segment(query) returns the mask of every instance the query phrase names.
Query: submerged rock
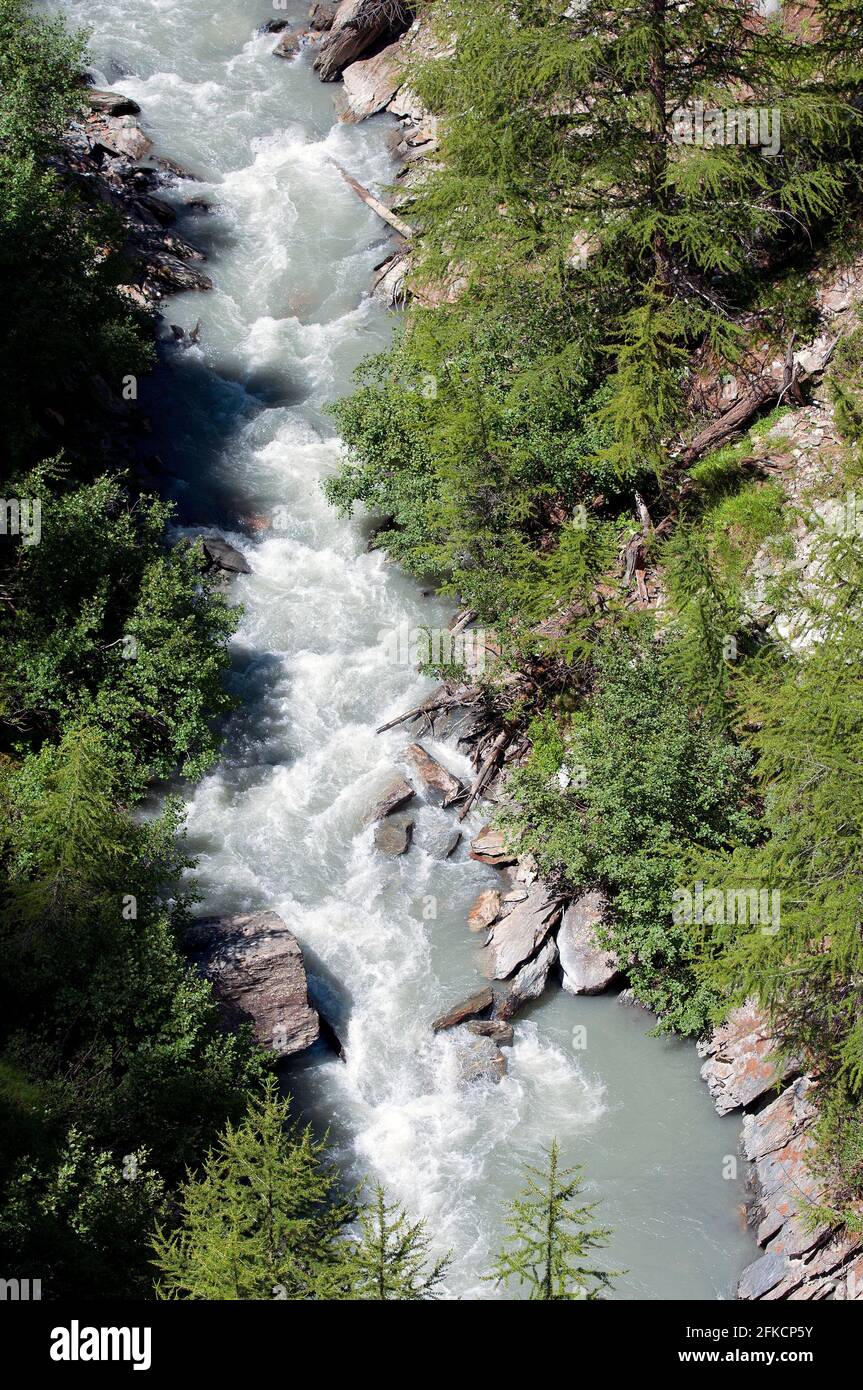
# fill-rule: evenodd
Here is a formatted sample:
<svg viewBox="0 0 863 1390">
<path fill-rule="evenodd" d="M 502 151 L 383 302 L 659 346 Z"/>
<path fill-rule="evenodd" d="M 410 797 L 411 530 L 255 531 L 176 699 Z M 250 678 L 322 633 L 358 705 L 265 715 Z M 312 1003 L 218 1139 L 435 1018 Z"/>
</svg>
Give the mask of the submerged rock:
<svg viewBox="0 0 863 1390">
<path fill-rule="evenodd" d="M 377 825 L 374 832 L 374 842 L 377 849 L 384 853 L 394 857 L 399 856 L 407 852 L 411 843 L 414 825 L 414 819 L 407 815 L 389 816 Z"/>
<path fill-rule="evenodd" d="M 516 905 L 513 911 L 493 926 L 488 943 L 481 952 L 481 971 L 487 978 L 501 980 L 507 978 L 521 965 L 532 957 L 547 936 L 559 912 L 558 903 L 541 884 L 536 884 L 524 901 Z"/>
<path fill-rule="evenodd" d="M 402 752 L 400 757 L 419 780 L 427 800 L 432 804 L 446 807 L 452 804 L 462 792 L 462 785 L 458 779 L 444 768 L 435 758 L 426 751 L 420 743 L 416 742 L 407 746 Z"/>
<path fill-rule="evenodd" d="M 456 1026 L 470 1019 L 475 1018 L 491 1009 L 494 999 L 494 994 L 491 986 L 487 986 L 468 998 L 458 1003 L 434 1020 L 431 1026 L 434 1032 L 439 1032 Z"/>
<path fill-rule="evenodd" d="M 470 1036 L 459 1053 L 460 1077 L 462 1081 L 471 1084 L 483 1082 L 498 1083 L 506 1073 L 506 1060 L 498 1045 L 492 1038 L 484 1036 Z"/>
<path fill-rule="evenodd" d="M 575 995 L 593 995 L 603 992 L 619 980 L 622 974 L 616 956 L 608 948 L 600 946 L 596 937 L 596 929 L 602 920 L 607 907 L 606 899 L 600 892 L 592 891 L 581 896 L 566 909 L 557 938 L 564 989 Z"/>
<path fill-rule="evenodd" d="M 300 946 L 282 919 L 272 910 L 203 920 L 185 930 L 184 947 L 201 972 L 210 980 L 229 1027 L 251 1022 L 257 1040 L 280 1057 L 288 1057 L 308 1047 L 320 1037 L 319 1016 L 308 1000 L 306 973 Z"/>
</svg>

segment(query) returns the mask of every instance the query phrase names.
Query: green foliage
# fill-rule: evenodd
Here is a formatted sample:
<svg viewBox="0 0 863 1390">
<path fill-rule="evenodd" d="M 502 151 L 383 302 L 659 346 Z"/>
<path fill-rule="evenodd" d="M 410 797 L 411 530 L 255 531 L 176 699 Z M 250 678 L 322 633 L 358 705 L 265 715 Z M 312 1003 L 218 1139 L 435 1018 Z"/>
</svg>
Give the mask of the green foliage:
<svg viewBox="0 0 863 1390">
<path fill-rule="evenodd" d="M 695 1035 L 705 1030 L 717 1000 L 712 990 L 695 976 L 696 953 L 685 928 L 672 922 L 672 896 L 676 870 L 691 845 L 721 846 L 751 842 L 755 821 L 747 803 L 747 757 L 718 729 L 690 717 L 681 688 L 664 654 L 620 644 L 601 657 L 599 690 L 568 728 L 559 729 L 549 714 L 531 729 L 533 753 L 508 784 L 514 804 L 503 813 L 503 821 L 524 849 L 531 849 L 544 873 L 569 893 L 599 886 L 609 894 L 612 917 L 602 933 L 624 963 L 639 999 L 659 1014 L 661 1027 Z"/>
<path fill-rule="evenodd" d="M 833 406 L 835 419 L 841 433 L 850 443 L 859 445 L 863 440 L 863 325 L 840 338 L 835 351 L 827 380 L 829 397 Z"/>
<path fill-rule="evenodd" d="M 385 1190 L 377 1182 L 374 1189 L 374 1201 L 360 1212 L 361 1236 L 353 1252 L 347 1256 L 351 1266 L 351 1298 L 360 1300 L 401 1301 L 428 1301 L 436 1298 L 450 1262 L 449 1256 L 432 1261 L 429 1254 L 430 1242 L 425 1222 L 411 1223 L 401 1207 L 387 1204 Z"/>
<path fill-rule="evenodd" d="M 275 1078 L 269 1077 L 263 1097 L 251 1102 L 247 1113 L 237 1126 L 229 1125 L 197 1174 L 189 1174 L 179 1197 L 180 1222 L 174 1229 L 160 1227 L 154 1245 L 154 1263 L 159 1273 L 157 1296 L 163 1299 L 250 1300 L 282 1299 L 305 1300 L 339 1296 L 347 1281 L 342 1234 L 353 1213 L 352 1203 L 338 1197 L 336 1172 L 323 1161 L 324 1145 L 314 1140 L 310 1130 L 289 1123 L 289 1102 L 279 1099 Z"/>
<path fill-rule="evenodd" d="M 824 1075 L 840 1078 L 857 1094 L 863 1084 L 863 1023 L 858 982 L 863 968 L 863 945 L 859 925 L 863 911 L 863 895 L 857 849 L 863 826 L 863 790 L 858 753 L 863 730 L 863 637 L 859 620 L 863 581 L 857 536 L 826 538 L 819 555 L 823 567 L 819 606 L 812 612 L 813 596 L 800 594 L 798 602 L 810 608 L 810 624 L 821 640 L 810 641 L 797 656 L 769 649 L 739 676 L 736 691 L 764 802 L 764 840 L 752 849 L 696 857 L 690 874 L 721 889 L 729 886 L 764 889 L 781 894 L 781 929 L 775 934 L 757 926 L 714 926 L 707 935 L 703 972 L 734 1000 L 753 994 L 768 1008 L 777 1038 L 788 1052 L 808 1057 Z"/>
<path fill-rule="evenodd" d="M 52 1161 L 22 1160 L 13 1173 L 0 1208 L 0 1243 L 8 1269 L 38 1271 L 44 1298 L 99 1298 L 109 1292 L 112 1298 L 148 1298 L 150 1291 L 146 1263 L 154 1216 L 164 1208 L 164 1186 L 158 1174 L 148 1167 L 145 1150 L 129 1153 L 118 1163 L 109 1152 L 95 1150 L 75 1128 L 71 1128 Z"/>
<path fill-rule="evenodd" d="M 506 1220 L 508 1238 L 488 1279 L 499 1284 L 514 1281 L 521 1288 L 528 1288 L 530 1300 L 553 1301 L 595 1300 L 612 1285 L 615 1274 L 588 1263 L 592 1252 L 602 1248 L 607 1242 L 610 1230 L 590 1224 L 596 1204 L 577 1205 L 583 1185 L 580 1168 L 560 1168 L 557 1142 L 553 1139 L 548 1154 L 548 1165 L 544 1170 L 525 1164 L 526 1185 L 522 1193 L 509 1205 Z"/>
</svg>

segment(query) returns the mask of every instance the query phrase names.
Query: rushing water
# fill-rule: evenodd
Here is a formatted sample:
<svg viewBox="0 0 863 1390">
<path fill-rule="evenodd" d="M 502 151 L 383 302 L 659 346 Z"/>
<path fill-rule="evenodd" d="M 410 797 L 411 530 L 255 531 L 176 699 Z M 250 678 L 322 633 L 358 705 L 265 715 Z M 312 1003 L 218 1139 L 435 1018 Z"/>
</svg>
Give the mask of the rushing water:
<svg viewBox="0 0 863 1390">
<path fill-rule="evenodd" d="M 518 1189 L 522 1161 L 540 1161 L 542 1147 L 556 1134 L 568 1161 L 583 1163 L 591 1194 L 614 1233 L 606 1263 L 623 1271 L 618 1298 L 725 1298 L 754 1251 L 739 1222 L 740 1184 L 723 1176 L 723 1163 L 736 1149 L 737 1125 L 715 1117 L 691 1045 L 647 1038 L 648 1016 L 605 999 L 576 1000 L 555 990 L 518 1022 L 507 1076 L 499 1086 L 460 1086 L 453 1038 L 430 1036 L 429 1020 L 478 983 L 465 913 L 476 892 L 495 881 L 495 871 L 468 860 L 464 843 L 447 863 L 435 856 L 451 815 L 424 807 L 411 853 L 395 862 L 376 855 L 362 817 L 409 736 L 402 730 L 376 737 L 374 727 L 419 700 L 431 685 L 387 658 L 384 638 L 398 626 L 445 623 L 449 610 L 365 547 L 368 523 L 340 521 L 326 506 L 319 482 L 337 466 L 340 448 L 324 407 L 348 389 L 353 366 L 390 339 L 393 322 L 367 295 L 370 272 L 386 253 L 387 230 L 350 192 L 329 160 L 334 157 L 367 185 L 391 179 L 386 117 L 354 127 L 335 124 L 332 90 L 313 77 L 308 52 L 290 63 L 270 56 L 274 40 L 254 32 L 272 13 L 261 0 L 211 6 L 203 0 L 72 0 L 64 7 L 76 22 L 91 25 L 95 77 L 138 100 L 155 145 L 199 177 L 167 194 L 181 211 L 179 229 L 207 250 L 215 291 L 171 300 L 167 320 L 190 327 L 201 318 L 200 346 L 186 351 L 169 347 L 147 391 L 157 450 L 187 528 L 220 527 L 247 554 L 254 572 L 234 585 L 246 612 L 233 646 L 232 686 L 241 699 L 219 768 L 190 793 L 189 827 L 208 913 L 274 907 L 297 935 L 306 956 L 313 990 L 347 1045 L 346 1066 L 316 1047 L 289 1077 L 298 1107 L 330 1130 L 338 1159 L 351 1175 L 378 1177 L 456 1256 L 448 1287 L 452 1295 L 495 1296 L 479 1279 L 501 1235 L 501 1204 Z M 433 743 L 431 749 L 462 776 L 470 769 L 450 747 Z M 211 211 L 182 210 L 192 198 L 210 201 Z M 574 1026 L 586 1027 L 587 1048 L 574 1047 Z"/>
</svg>

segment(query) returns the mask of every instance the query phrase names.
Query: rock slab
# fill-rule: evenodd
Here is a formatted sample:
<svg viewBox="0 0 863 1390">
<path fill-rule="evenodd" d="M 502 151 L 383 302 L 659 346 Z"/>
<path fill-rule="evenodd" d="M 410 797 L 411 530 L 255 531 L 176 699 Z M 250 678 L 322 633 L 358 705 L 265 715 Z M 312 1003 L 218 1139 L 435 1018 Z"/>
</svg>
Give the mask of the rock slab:
<svg viewBox="0 0 863 1390">
<path fill-rule="evenodd" d="M 432 804 L 448 808 L 462 793 L 462 785 L 458 779 L 444 768 L 419 742 L 408 744 L 400 755 L 401 759 L 417 779 L 426 798 Z"/>
<path fill-rule="evenodd" d="M 557 938 L 564 989 L 575 995 L 595 995 L 603 992 L 620 980 L 622 973 L 619 963 L 613 952 L 598 943 L 596 931 L 608 908 L 603 893 L 591 891 L 582 895 L 566 909 Z"/>
<path fill-rule="evenodd" d="M 535 884 L 523 902 L 516 905 L 512 911 L 492 928 L 488 943 L 482 950 L 480 967 L 486 978 L 501 980 L 508 978 L 516 969 L 531 958 L 546 938 L 558 914 L 557 902 L 541 884 Z"/>
<path fill-rule="evenodd" d="M 717 1111 L 722 1114 L 752 1105 L 798 1071 L 800 1067 L 792 1062 L 787 1063 L 780 1072 L 773 1057 L 774 1045 L 768 1031 L 765 1018 L 753 1001 L 748 1001 L 731 1012 L 725 1022 L 715 1030 L 708 1042 L 699 1044 L 699 1054 L 707 1059 L 701 1069 L 701 1076 L 708 1086 Z"/>
<path fill-rule="evenodd" d="M 273 910 L 201 920 L 186 930 L 184 937 L 184 947 L 203 975 L 210 980 L 229 1027 L 251 1022 L 258 1043 L 283 1059 L 303 1050 L 318 1040 L 320 1032 L 319 1016 L 308 1000 L 306 971 L 300 946 L 282 919 Z"/>
</svg>

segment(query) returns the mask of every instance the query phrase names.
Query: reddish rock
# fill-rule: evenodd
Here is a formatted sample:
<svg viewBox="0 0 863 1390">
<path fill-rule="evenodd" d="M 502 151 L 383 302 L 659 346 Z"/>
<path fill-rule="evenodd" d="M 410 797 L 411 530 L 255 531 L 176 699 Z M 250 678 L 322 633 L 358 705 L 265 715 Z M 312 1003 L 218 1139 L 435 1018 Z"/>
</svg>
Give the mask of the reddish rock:
<svg viewBox="0 0 863 1390">
<path fill-rule="evenodd" d="M 475 994 L 453 1006 L 432 1022 L 432 1031 L 439 1032 L 454 1027 L 470 1019 L 478 1017 L 491 1009 L 494 999 L 493 991 L 490 986 L 486 986 Z"/>
<path fill-rule="evenodd" d="M 799 1064 L 788 1062 L 779 1072 L 773 1059 L 774 1045 L 769 1033 L 765 1016 L 751 1000 L 730 1013 L 726 1021 L 716 1029 L 708 1042 L 699 1045 L 699 1054 L 707 1058 L 701 1069 L 701 1077 L 707 1084 L 717 1110 L 721 1114 L 749 1106 L 800 1070 Z"/>
<path fill-rule="evenodd" d="M 448 772 L 419 742 L 410 744 L 402 751 L 400 758 L 419 781 L 427 800 L 433 804 L 446 807 L 452 804 L 462 792 L 462 784 L 454 775 Z"/>
<path fill-rule="evenodd" d="M 471 932 L 480 932 L 488 929 L 500 914 L 501 906 L 501 895 L 499 891 L 492 889 L 487 889 L 480 893 L 469 910 L 467 918 L 467 923 Z"/>
<path fill-rule="evenodd" d="M 471 841 L 471 850 L 470 857 L 475 860 L 495 866 L 500 867 L 514 864 L 517 859 L 517 855 L 505 847 L 505 838 L 503 832 L 486 825 Z"/>
</svg>

